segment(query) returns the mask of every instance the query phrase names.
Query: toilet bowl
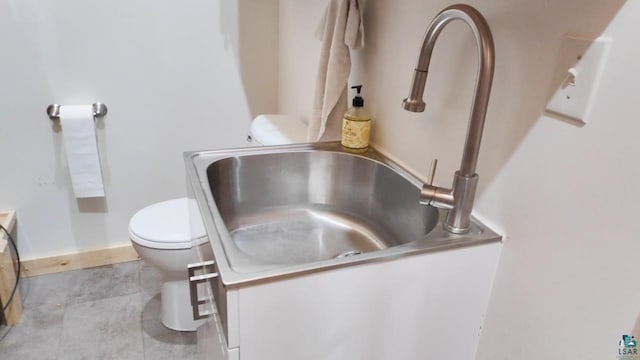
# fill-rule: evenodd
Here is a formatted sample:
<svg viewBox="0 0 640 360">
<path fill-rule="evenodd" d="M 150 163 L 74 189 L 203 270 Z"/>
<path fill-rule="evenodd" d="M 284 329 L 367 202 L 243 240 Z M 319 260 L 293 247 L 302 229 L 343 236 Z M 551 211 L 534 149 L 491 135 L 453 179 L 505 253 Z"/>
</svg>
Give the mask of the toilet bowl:
<svg viewBox="0 0 640 360">
<path fill-rule="evenodd" d="M 194 320 L 190 297 L 187 265 L 191 263 L 213 259 L 213 253 L 195 202 L 186 198 L 180 198 L 161 202 L 148 206 L 138 211 L 131 219 L 129 225 L 129 234 L 134 248 L 143 261 L 161 271 L 162 275 L 161 298 L 161 321 L 168 328 L 180 331 L 194 331 L 204 320 Z M 249 138 L 253 145 L 278 145 L 305 142 L 307 127 L 299 118 L 286 115 L 260 115 L 252 121 Z"/>
<path fill-rule="evenodd" d="M 199 261 L 198 252 L 204 259 L 212 259 L 213 255 L 202 221 L 197 213 L 194 217 L 193 210 L 189 213 L 189 200 L 185 198 L 181 198 L 161 202 L 151 205 L 140 210 L 131 218 L 129 225 L 129 234 L 134 248 L 144 262 L 158 269 L 162 274 L 161 297 L 161 322 L 168 328 L 180 331 L 194 331 L 203 320 L 194 320 L 190 300 L 187 265 Z"/>
</svg>

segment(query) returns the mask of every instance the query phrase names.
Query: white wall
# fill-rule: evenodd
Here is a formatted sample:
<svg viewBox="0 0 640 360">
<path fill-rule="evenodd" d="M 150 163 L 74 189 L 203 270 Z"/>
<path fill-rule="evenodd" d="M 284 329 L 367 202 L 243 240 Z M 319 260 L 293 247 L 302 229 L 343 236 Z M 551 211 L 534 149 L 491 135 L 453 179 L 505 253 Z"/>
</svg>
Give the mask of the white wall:
<svg viewBox="0 0 640 360">
<path fill-rule="evenodd" d="M 635 278 L 640 243 L 637 239 L 640 192 L 636 184 L 640 181 L 637 140 L 640 130 L 637 88 L 640 81 L 638 41 L 640 1 L 535 1 L 467 0 L 488 18 L 496 44 L 496 71 L 478 169 L 481 178 L 475 213 L 494 224 L 505 236 L 503 252 L 478 353 L 477 359 L 613 359 L 617 354 L 618 337 L 631 331 L 639 314 L 640 295 Z M 366 49 L 354 54 L 355 81 L 364 82 L 366 103 L 374 118 L 373 143 L 424 175 L 432 156 L 440 159 L 436 183 L 448 187 L 460 161 L 475 76 L 475 53 L 472 38 L 462 23 L 453 23 L 444 30 L 436 46 L 426 91 L 427 110 L 420 115 L 401 111 L 400 102 L 407 94 L 420 43 L 428 22 L 451 1 L 368 0 L 365 5 Z M 553 88 L 563 77 L 556 70 L 563 34 L 571 33 L 595 37 L 603 32 L 614 39 L 609 59 L 587 126 L 580 128 L 541 115 Z M 291 43 L 305 44 L 314 40 L 305 36 L 313 31 L 322 14 L 307 6 L 310 1 L 281 0 L 281 8 L 287 7 L 297 18 L 280 17 L 282 30 L 297 23 L 299 37 Z M 282 100 L 298 94 L 310 94 L 311 85 L 287 86 L 280 85 L 280 112 L 302 111 Z M 281 47 L 280 57 L 317 64 L 317 52 Z"/>
<path fill-rule="evenodd" d="M 140 208 L 154 202 L 185 195 L 186 187 L 182 151 L 242 146 L 252 114 L 275 111 L 277 95 L 273 95 L 277 73 L 277 1 L 266 1 L 219 1 L 195 0 L 188 3 L 166 1 L 7 0 L 0 2 L 0 112 L 0 155 L 3 170 L 0 179 L 0 208 L 17 210 L 19 226 L 19 247 L 24 259 L 129 243 L 127 229 L 129 217 Z M 107 103 L 109 111 L 98 131 L 107 199 L 78 201 L 72 196 L 60 131 L 54 128 L 44 112 L 47 104 L 89 104 L 96 101 Z M 252 89 L 269 89 L 270 93 L 263 97 L 245 96 L 245 83 Z M 259 66 L 264 72 L 264 76 L 247 76 L 246 71 Z M 244 41 L 253 41 L 254 47 L 245 46 Z M 253 56 L 243 56 L 250 47 Z M 248 59 L 240 64 L 239 57 Z"/>
<path fill-rule="evenodd" d="M 613 39 L 610 56 L 592 110 L 592 115 L 586 127 L 578 128 L 544 117 L 538 118 L 500 172 L 482 195 L 477 210 L 500 223 L 508 235 L 479 352 L 478 359 L 518 358 L 523 359 L 614 359 L 617 354 L 617 344 L 623 334 L 633 333 L 639 339 L 640 292 L 637 287 L 638 261 L 636 257 L 640 250 L 638 217 L 640 213 L 640 169 L 638 141 L 640 113 L 638 91 L 640 71 L 633 70 L 640 62 L 640 48 L 638 44 L 640 1 L 628 0 L 603 34 Z"/>
</svg>

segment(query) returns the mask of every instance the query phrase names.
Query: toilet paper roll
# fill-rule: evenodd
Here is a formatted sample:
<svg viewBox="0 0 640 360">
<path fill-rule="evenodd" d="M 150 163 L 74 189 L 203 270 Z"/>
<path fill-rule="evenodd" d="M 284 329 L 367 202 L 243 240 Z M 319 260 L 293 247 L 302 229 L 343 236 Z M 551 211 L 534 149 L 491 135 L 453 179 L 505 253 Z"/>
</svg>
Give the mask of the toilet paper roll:
<svg viewBox="0 0 640 360">
<path fill-rule="evenodd" d="M 74 193 L 76 198 L 104 197 L 104 188 L 102 174 L 95 130 L 95 126 L 92 105 L 80 105 L 78 106 L 60 106 L 60 120 L 64 145 L 69 171 Z"/>
</svg>

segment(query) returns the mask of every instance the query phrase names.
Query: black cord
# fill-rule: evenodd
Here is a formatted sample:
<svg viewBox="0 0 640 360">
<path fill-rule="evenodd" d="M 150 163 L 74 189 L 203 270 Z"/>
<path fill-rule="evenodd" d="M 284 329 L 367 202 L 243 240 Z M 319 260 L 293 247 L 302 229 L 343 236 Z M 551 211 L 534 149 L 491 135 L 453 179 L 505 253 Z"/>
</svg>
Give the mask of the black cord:
<svg viewBox="0 0 640 360">
<path fill-rule="evenodd" d="M 20 278 L 21 264 L 17 246 L 10 233 L 4 226 L 0 224 L 0 228 L 7 234 L 9 240 L 13 247 L 15 251 L 17 262 L 17 266 L 16 281 L 10 296 L 6 303 L 3 307 L 2 310 L 3 315 L 11 303 L 17 290 Z"/>
</svg>

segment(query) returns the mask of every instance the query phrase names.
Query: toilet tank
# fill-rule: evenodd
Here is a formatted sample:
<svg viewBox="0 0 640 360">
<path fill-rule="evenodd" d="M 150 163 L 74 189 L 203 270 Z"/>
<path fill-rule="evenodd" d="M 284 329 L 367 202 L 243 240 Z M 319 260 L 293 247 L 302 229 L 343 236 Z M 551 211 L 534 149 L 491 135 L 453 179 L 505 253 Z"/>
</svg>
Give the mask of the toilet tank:
<svg viewBox="0 0 640 360">
<path fill-rule="evenodd" d="M 250 129 L 250 139 L 257 145 L 280 145 L 300 143 L 305 143 L 307 134 L 307 126 L 299 117 L 288 115 L 259 115 L 252 121 Z"/>
</svg>

